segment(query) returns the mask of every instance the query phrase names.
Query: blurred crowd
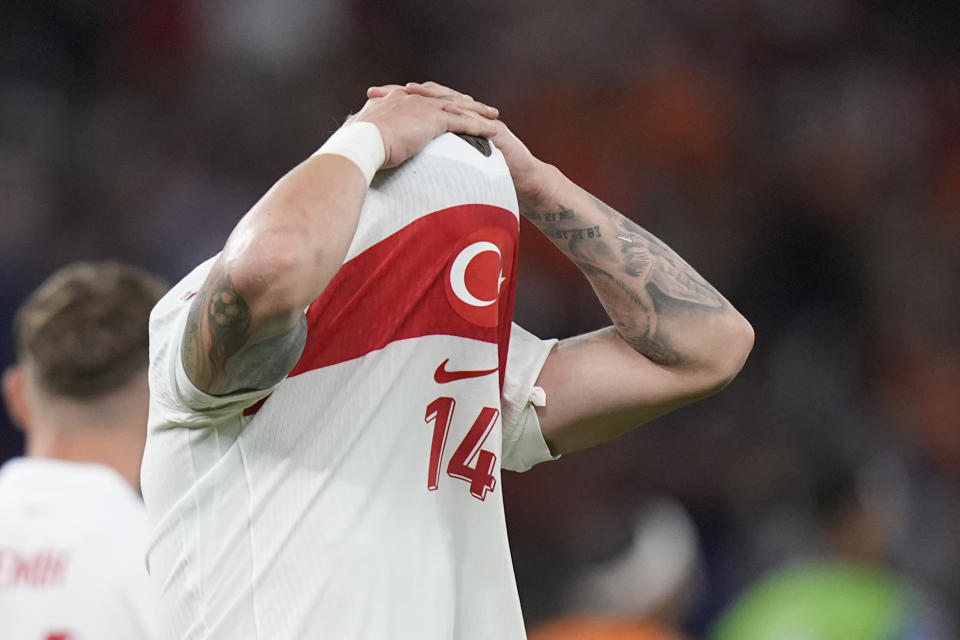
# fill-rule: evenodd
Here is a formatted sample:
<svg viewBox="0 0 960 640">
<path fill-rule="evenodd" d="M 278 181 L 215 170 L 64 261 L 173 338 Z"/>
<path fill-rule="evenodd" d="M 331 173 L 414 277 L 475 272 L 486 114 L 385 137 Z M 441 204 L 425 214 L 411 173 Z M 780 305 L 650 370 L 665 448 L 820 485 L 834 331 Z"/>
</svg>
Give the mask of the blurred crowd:
<svg viewBox="0 0 960 640">
<path fill-rule="evenodd" d="M 518 584 L 529 625 L 568 615 L 651 618 L 696 638 L 736 625 L 730 603 L 773 580 L 819 569 L 867 568 L 894 586 L 908 623 L 945 637 L 960 626 L 960 53 L 960 12 L 953 3 L 849 0 L 666 0 L 554 1 L 216 0 L 66 0 L 54 3 L 15 0 L 4 4 L 0 46 L 0 366 L 13 360 L 9 325 L 14 308 L 52 269 L 76 259 L 109 258 L 132 262 L 174 281 L 218 250 L 235 222 L 283 172 L 313 151 L 363 100 L 368 85 L 435 78 L 500 108 L 502 116 L 534 152 L 669 243 L 733 301 L 756 328 L 756 350 L 729 390 L 608 445 L 503 479 Z M 608 322 L 585 280 L 532 227 L 523 226 L 516 321 L 543 337 L 572 335 Z M 19 434 L 6 422 L 0 424 L 0 461 L 20 453 Z"/>
</svg>

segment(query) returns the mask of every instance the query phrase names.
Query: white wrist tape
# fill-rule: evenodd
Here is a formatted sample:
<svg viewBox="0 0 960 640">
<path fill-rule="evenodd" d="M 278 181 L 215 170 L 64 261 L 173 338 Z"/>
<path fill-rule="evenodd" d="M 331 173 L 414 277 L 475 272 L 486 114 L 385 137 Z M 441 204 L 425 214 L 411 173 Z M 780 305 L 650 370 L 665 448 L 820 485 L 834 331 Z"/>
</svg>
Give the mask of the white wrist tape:
<svg viewBox="0 0 960 640">
<path fill-rule="evenodd" d="M 363 173 L 369 186 L 376 172 L 381 168 L 385 161 L 385 148 L 382 137 L 377 126 L 373 122 L 349 122 L 333 133 L 330 137 L 313 155 L 330 154 L 343 156 L 358 166 Z"/>
</svg>

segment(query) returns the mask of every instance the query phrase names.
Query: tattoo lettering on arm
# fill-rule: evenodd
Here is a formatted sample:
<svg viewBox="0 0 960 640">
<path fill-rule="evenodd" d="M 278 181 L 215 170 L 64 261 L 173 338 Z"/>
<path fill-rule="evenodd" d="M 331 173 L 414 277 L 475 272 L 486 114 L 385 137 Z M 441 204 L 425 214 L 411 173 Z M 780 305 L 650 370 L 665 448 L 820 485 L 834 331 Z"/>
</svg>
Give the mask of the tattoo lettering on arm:
<svg viewBox="0 0 960 640">
<path fill-rule="evenodd" d="M 576 212 L 562 205 L 557 212 L 529 215 L 530 220 L 581 268 L 590 281 L 621 336 L 634 348 L 655 362 L 666 365 L 677 365 L 684 363 L 685 357 L 671 342 L 671 321 L 679 317 L 723 312 L 727 305 L 722 296 L 691 267 L 664 243 L 641 227 L 593 197 L 596 211 Z M 593 227 L 573 226 L 570 222 L 579 221 L 601 222 Z"/>
<path fill-rule="evenodd" d="M 181 358 L 190 380 L 200 389 L 213 395 L 222 395 L 239 391 L 269 388 L 284 378 L 299 358 L 305 345 L 307 332 L 306 317 L 302 316 L 294 326 L 251 342 L 254 329 L 248 303 L 235 288 L 228 273 L 215 266 L 201 290 L 193 301 L 186 324 L 181 350 Z"/>
<path fill-rule="evenodd" d="M 545 223 L 561 222 L 567 220 L 571 220 L 575 218 L 575 214 L 572 210 L 561 205 L 559 205 L 559 211 L 557 212 L 535 213 L 537 212 L 524 213 L 525 217 L 534 222 L 547 222 Z"/>
<path fill-rule="evenodd" d="M 597 238 L 601 237 L 600 226 L 592 226 L 594 227 L 563 229 L 554 229 L 543 232 L 549 237 L 555 240 L 577 240 Z"/>
</svg>

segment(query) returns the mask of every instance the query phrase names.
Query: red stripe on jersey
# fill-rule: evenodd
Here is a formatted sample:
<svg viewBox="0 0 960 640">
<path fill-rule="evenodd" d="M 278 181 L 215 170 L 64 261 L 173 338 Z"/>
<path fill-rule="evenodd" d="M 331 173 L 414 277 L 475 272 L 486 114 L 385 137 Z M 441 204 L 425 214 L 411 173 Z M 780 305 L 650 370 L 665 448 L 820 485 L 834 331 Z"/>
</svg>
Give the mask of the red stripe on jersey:
<svg viewBox="0 0 960 640">
<path fill-rule="evenodd" d="M 420 218 L 346 262 L 307 312 L 308 334 L 303 354 L 289 375 L 293 376 L 360 357 L 397 340 L 433 335 L 451 335 L 499 344 L 499 375 L 502 388 L 515 296 L 518 226 L 516 216 L 507 210 L 490 205 L 470 204 L 448 208 Z M 472 241 L 496 243 L 499 248 L 503 280 L 496 295 L 498 323 L 494 326 L 480 326 L 462 316 L 450 302 L 445 287 L 457 251 L 468 237 Z M 265 399 L 245 410 L 246 415 L 255 414 Z M 490 229 L 489 238 L 484 236 L 484 229 Z"/>
</svg>

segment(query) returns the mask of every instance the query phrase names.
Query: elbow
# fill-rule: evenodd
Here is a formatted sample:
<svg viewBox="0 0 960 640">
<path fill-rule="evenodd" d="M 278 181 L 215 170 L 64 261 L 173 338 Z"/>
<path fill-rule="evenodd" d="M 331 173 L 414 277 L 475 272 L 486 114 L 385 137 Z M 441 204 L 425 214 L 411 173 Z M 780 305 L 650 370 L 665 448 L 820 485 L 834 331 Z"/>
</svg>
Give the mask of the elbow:
<svg viewBox="0 0 960 640">
<path fill-rule="evenodd" d="M 718 358 L 713 368 L 713 375 L 715 379 L 715 390 L 718 391 L 730 384 L 743 368 L 754 344 L 755 338 L 755 332 L 749 321 L 735 310 L 719 342 Z"/>
<path fill-rule="evenodd" d="M 223 253 L 224 268 L 234 289 L 246 300 L 254 317 L 299 316 L 310 302 L 302 284 L 303 274 L 309 272 L 307 268 L 309 258 L 295 240 L 280 234 L 263 234 L 251 241 L 232 246 L 229 242 Z"/>
<path fill-rule="evenodd" d="M 753 327 L 740 313 L 734 311 L 719 325 L 714 325 L 709 338 L 704 344 L 705 349 L 697 359 L 689 363 L 685 370 L 693 398 L 701 398 L 709 396 L 722 390 L 732 382 L 743 368 L 752 349 L 755 337 Z"/>
</svg>

